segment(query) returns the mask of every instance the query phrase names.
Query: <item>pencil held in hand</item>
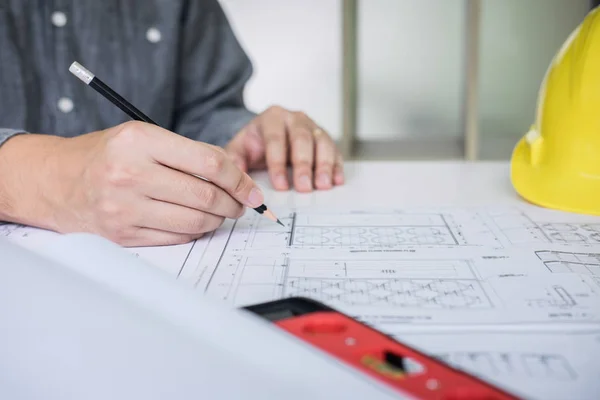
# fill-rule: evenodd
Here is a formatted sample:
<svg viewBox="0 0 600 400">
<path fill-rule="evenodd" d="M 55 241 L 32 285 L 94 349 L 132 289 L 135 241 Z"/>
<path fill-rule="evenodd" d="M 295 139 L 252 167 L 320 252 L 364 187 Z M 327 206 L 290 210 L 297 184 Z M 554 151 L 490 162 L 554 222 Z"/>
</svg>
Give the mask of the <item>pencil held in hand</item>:
<svg viewBox="0 0 600 400">
<path fill-rule="evenodd" d="M 151 119 L 116 92 L 87 69 L 77 62 L 73 62 L 69 68 L 69 71 L 87 85 L 91 87 L 127 114 L 134 120 L 141 121 L 158 126 L 158 124 Z M 283 226 L 282 222 L 263 204 L 253 209 L 260 214 L 264 215 L 271 220 Z"/>
</svg>

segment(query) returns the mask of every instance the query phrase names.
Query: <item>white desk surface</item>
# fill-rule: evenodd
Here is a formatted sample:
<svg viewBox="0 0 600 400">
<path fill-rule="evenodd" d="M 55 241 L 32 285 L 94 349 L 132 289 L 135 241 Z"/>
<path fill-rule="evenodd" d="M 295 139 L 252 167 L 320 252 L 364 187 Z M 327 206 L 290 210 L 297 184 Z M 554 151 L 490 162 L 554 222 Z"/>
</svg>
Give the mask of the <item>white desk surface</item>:
<svg viewBox="0 0 600 400">
<path fill-rule="evenodd" d="M 349 162 L 345 164 L 346 184 L 330 190 L 307 193 L 298 193 L 294 191 L 278 192 L 273 190 L 266 173 L 262 172 L 251 174 L 265 192 L 267 207 L 303 207 L 317 205 L 321 207 L 339 206 L 350 207 L 375 207 L 468 206 L 482 206 L 495 204 L 514 205 L 524 202 L 514 190 L 510 181 L 510 164 L 506 162 L 466 162 L 456 161 L 422 162 L 409 161 L 405 162 Z"/>
<path fill-rule="evenodd" d="M 300 194 L 294 191 L 278 192 L 272 190 L 266 173 L 252 174 L 265 191 L 266 203 L 272 209 L 291 207 L 305 208 L 313 206 L 317 209 L 334 207 L 370 210 L 378 208 L 445 207 L 480 207 L 509 206 L 536 208 L 519 196 L 510 182 L 510 162 L 425 161 L 421 162 L 408 161 L 404 162 L 352 162 L 346 164 L 346 184 L 332 190 Z M 541 373 L 517 372 L 510 379 L 500 373 L 487 371 L 483 366 L 486 361 L 474 358 L 481 366 L 464 368 L 474 371 L 535 399 L 561 399 L 565 398 L 586 400 L 598 397 L 598 364 L 589 361 L 600 351 L 600 346 L 594 345 L 600 338 L 597 323 L 580 335 L 559 331 L 553 335 L 546 324 L 532 328 L 533 334 L 511 335 L 499 330 L 496 335 L 483 334 L 479 336 L 473 331 L 461 335 L 424 335 L 420 333 L 412 337 L 403 333 L 401 339 L 421 345 L 428 351 L 453 352 L 468 349 L 473 357 L 483 357 L 493 365 L 501 365 L 493 359 L 502 353 L 516 362 L 527 358 L 529 354 L 543 354 L 540 359 L 544 357 L 570 364 L 577 372 L 576 378 L 559 378 L 558 368 L 548 366 L 555 361 L 539 364 Z M 514 295 L 531 294 L 536 290 L 532 287 L 514 288 Z M 587 252 L 598 252 L 600 245 L 594 245 L 583 250 Z M 560 353 L 569 348 L 573 353 Z M 565 219 L 576 218 L 571 214 Z M 546 211 L 538 207 L 540 212 Z"/>
<path fill-rule="evenodd" d="M 498 307 L 487 309 L 479 317 L 511 319 L 514 313 L 517 323 L 512 328 L 509 323 L 496 326 L 484 324 L 481 329 L 463 330 L 464 326 L 471 326 L 471 312 L 458 310 L 448 313 L 459 321 L 457 330 L 438 332 L 425 326 L 416 326 L 420 331 L 408 332 L 409 324 L 401 324 L 397 332 L 403 339 L 432 353 L 451 354 L 459 358 L 466 354 L 480 355 L 502 367 L 506 356 L 515 362 L 516 369 L 509 374 L 496 374 L 495 366 L 487 371 L 484 365 L 475 364 L 464 367 L 534 399 L 592 399 L 600 390 L 597 359 L 600 355 L 600 329 L 597 323 L 599 283 L 592 274 L 575 280 L 572 273 L 552 273 L 532 255 L 531 249 L 553 250 L 555 243 L 533 241 L 532 246 L 516 249 L 508 263 L 499 259 L 483 260 L 484 253 L 474 250 L 449 249 L 455 253 L 430 253 L 425 249 L 428 258 L 439 259 L 447 255 L 474 258 L 484 266 L 477 271 L 484 271 L 481 281 L 497 298 Z M 281 192 L 273 190 L 265 172 L 251 174 L 265 191 L 265 204 L 277 213 L 277 209 L 314 207 L 320 209 L 333 207 L 368 210 L 381 208 L 521 206 L 528 204 L 514 191 L 510 181 L 510 166 L 508 162 L 409 161 L 405 162 L 350 162 L 345 165 L 346 183 L 331 190 L 302 194 L 293 190 Z M 594 316 L 592 324 L 580 319 L 581 324 L 554 326 L 543 306 L 562 313 L 561 304 L 555 305 L 552 294 L 545 289 L 559 287 L 563 293 L 573 293 L 577 306 L 573 312 Z M 182 271 L 181 276 L 188 276 L 186 266 L 190 250 L 185 246 L 149 249 L 145 257 L 152 261 L 168 260 L 167 271 Z M 264 282 L 268 291 L 271 274 L 261 272 L 259 264 L 252 264 L 258 266 L 256 275 L 248 274 L 249 283 Z M 422 313 L 446 323 L 446 311 L 434 309 L 416 310 L 412 315 Z M 600 244 L 594 243 L 585 247 L 564 247 L 569 251 L 600 253 Z M 193 282 L 199 282 L 195 272 L 200 271 L 206 277 L 214 275 L 203 272 L 198 260 L 190 263 L 189 272 Z M 45 241 L 46 235 L 16 235 L 34 248 L 36 241 Z M 225 241 L 227 235 L 208 242 L 213 246 Z M 212 263 L 210 256 L 205 266 L 216 269 L 221 262 Z M 265 251 L 267 257 L 279 257 L 278 250 Z M 600 223 L 598 218 L 583 219 L 593 224 Z M 223 253 L 218 248 L 211 257 L 221 257 Z M 529 273 L 536 275 L 534 281 L 525 281 Z M 204 254 L 203 246 L 196 246 L 198 253 Z M 568 216 L 567 222 L 576 222 L 574 216 Z M 184 266 L 175 262 L 180 255 Z M 469 239 L 479 239 L 476 231 Z M 213 286 L 218 294 L 220 285 Z M 529 300 L 534 306 L 527 306 Z"/>
</svg>

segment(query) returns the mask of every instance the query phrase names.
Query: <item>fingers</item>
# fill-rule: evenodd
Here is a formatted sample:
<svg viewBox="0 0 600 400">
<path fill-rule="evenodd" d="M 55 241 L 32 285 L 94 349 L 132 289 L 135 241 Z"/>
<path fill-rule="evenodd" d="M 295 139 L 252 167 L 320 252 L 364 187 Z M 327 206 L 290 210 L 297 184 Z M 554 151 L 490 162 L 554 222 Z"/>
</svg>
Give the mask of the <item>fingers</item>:
<svg viewBox="0 0 600 400">
<path fill-rule="evenodd" d="M 153 199 L 178 205 L 219 216 L 235 219 L 240 217 L 244 211 L 244 206 L 225 191 L 212 183 L 196 177 L 169 168 L 161 165 L 153 165 L 146 175 L 146 181 L 141 183 L 143 192 L 149 197 Z"/>
<path fill-rule="evenodd" d="M 298 164 L 293 163 L 294 171 L 294 176 L 303 175 L 307 168 L 305 162 L 306 160 L 310 165 L 310 170 L 314 167 L 314 179 L 311 179 L 315 188 L 322 190 L 330 189 L 334 185 L 340 185 L 344 183 L 343 165 L 343 161 L 332 138 L 322 129 L 306 116 L 301 113 L 296 113 L 295 118 L 296 124 L 291 127 L 290 136 L 293 137 L 300 135 L 304 137 L 306 131 L 310 129 L 314 152 L 314 160 L 310 155 L 310 150 L 303 146 L 299 148 L 294 148 L 295 139 L 291 139 L 292 146 L 291 150 L 296 156 L 303 161 Z M 298 187 L 302 182 L 298 180 L 297 190 L 308 191 L 313 188 L 307 185 Z"/>
<path fill-rule="evenodd" d="M 313 131 L 315 127 L 314 123 L 302 113 L 290 113 L 287 122 L 289 133 L 290 149 L 294 183 L 296 190 L 300 192 L 307 192 L 313 190 L 313 167 L 315 151 L 314 142 Z"/>
<path fill-rule="evenodd" d="M 155 229 L 145 228 L 138 228 L 129 236 L 121 239 L 115 242 L 124 247 L 138 247 L 163 246 L 176 245 L 188 243 L 201 238 L 204 234 L 189 235 L 163 231 Z"/>
<path fill-rule="evenodd" d="M 288 112 L 278 107 L 273 107 L 261 115 L 259 122 L 265 144 L 265 154 L 266 164 L 273 186 L 278 190 L 286 190 L 290 187 L 287 176 L 288 152 L 288 140 L 286 132 L 286 126 L 285 119 Z"/>
<path fill-rule="evenodd" d="M 170 203 L 149 199 L 138 206 L 143 210 L 138 221 L 132 221 L 135 226 L 169 232 L 180 235 L 195 236 L 216 230 L 224 222 L 224 217 Z"/>
<path fill-rule="evenodd" d="M 264 201 L 263 193 L 248 175 L 237 167 L 231 158 L 219 147 L 195 141 L 145 123 L 142 129 L 148 132 L 150 137 L 147 143 L 151 157 L 157 162 L 174 169 L 190 174 L 200 176 L 207 179 L 224 190 L 241 203 L 253 208 L 260 206 Z"/>
<path fill-rule="evenodd" d="M 317 189 L 329 189 L 333 186 L 334 174 L 334 169 L 336 165 L 336 161 L 337 151 L 335 145 L 329 136 L 325 134 L 323 130 L 319 128 L 315 128 L 314 133 L 316 144 L 315 178 L 315 185 Z"/>
<path fill-rule="evenodd" d="M 337 185 L 343 185 L 345 180 L 343 165 L 343 160 L 342 155 L 338 153 L 336 157 L 336 161 L 334 165 L 334 184 Z"/>
</svg>

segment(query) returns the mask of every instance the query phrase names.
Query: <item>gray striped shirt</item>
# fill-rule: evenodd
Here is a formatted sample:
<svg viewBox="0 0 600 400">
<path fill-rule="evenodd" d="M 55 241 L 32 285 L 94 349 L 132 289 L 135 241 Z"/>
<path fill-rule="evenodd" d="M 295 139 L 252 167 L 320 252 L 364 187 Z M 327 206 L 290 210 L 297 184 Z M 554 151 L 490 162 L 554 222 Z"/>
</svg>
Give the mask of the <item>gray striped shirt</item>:
<svg viewBox="0 0 600 400">
<path fill-rule="evenodd" d="M 0 144 L 16 132 L 29 132 L 71 137 L 114 126 L 131 118 L 68 72 L 72 61 L 78 61 L 160 125 L 187 137 L 222 146 L 254 116 L 243 104 L 243 89 L 252 72 L 251 63 L 238 42 L 217 0 L 0 0 Z"/>
</svg>

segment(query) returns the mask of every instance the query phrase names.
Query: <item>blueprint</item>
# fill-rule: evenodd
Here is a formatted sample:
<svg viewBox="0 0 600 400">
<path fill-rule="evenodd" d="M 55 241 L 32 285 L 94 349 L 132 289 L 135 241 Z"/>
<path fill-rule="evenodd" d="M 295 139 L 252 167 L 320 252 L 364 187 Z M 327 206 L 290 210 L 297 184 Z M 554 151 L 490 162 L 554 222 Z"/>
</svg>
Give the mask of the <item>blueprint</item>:
<svg viewBox="0 0 600 400">
<path fill-rule="evenodd" d="M 600 391 L 600 385 L 598 361 L 600 354 L 600 329 L 573 332 L 565 331 L 532 330 L 527 332 L 489 331 L 450 333 L 439 333 L 423 332 L 406 334 L 399 332 L 393 335 L 399 340 L 460 369 L 503 387 L 512 392 L 521 394 L 525 398 L 545 400 L 582 400 L 595 399 Z"/>
<path fill-rule="evenodd" d="M 514 225 L 514 217 L 543 220 L 544 216 L 526 214 L 513 210 L 440 209 L 436 210 L 396 210 L 376 212 L 354 211 L 293 211 L 279 216 L 286 227 L 277 226 L 250 213 L 234 222 L 229 222 L 213 235 L 200 264 L 186 265 L 181 273 L 199 290 L 236 307 L 291 296 L 302 296 L 314 298 L 380 327 L 400 325 L 479 325 L 579 323 L 600 323 L 600 281 L 596 275 L 599 257 L 590 252 L 590 245 L 542 242 L 536 244 L 512 243 L 503 228 Z M 584 267 L 576 268 L 575 261 L 568 261 L 570 255 L 584 261 Z"/>
<path fill-rule="evenodd" d="M 279 217 L 285 226 L 278 225 L 250 211 L 236 221 L 229 220 L 215 232 L 195 242 L 177 246 L 127 249 L 209 296 L 236 307 L 291 296 L 304 296 L 319 300 L 367 322 L 391 329 L 396 325 L 455 326 L 476 325 L 600 323 L 600 242 L 595 244 L 600 228 L 600 218 L 568 214 L 534 208 L 458 208 L 382 210 L 316 210 L 300 209 L 278 210 Z M 0 225 L 0 234 L 32 247 L 52 233 L 14 225 Z"/>
<path fill-rule="evenodd" d="M 285 226 L 277 225 L 250 210 L 240 219 L 227 221 L 217 230 L 195 242 L 176 246 L 125 249 L 132 255 L 168 272 L 176 279 L 209 297 L 235 308 L 290 296 L 304 296 L 321 301 L 450 363 L 533 399 L 586 399 L 599 390 L 600 322 L 600 218 L 563 213 L 531 207 L 489 207 L 485 208 L 457 208 L 368 210 L 278 209 L 277 214 Z M 56 234 L 24 226 L 0 223 L 0 240 L 7 238 L 33 250 Z"/>
</svg>

